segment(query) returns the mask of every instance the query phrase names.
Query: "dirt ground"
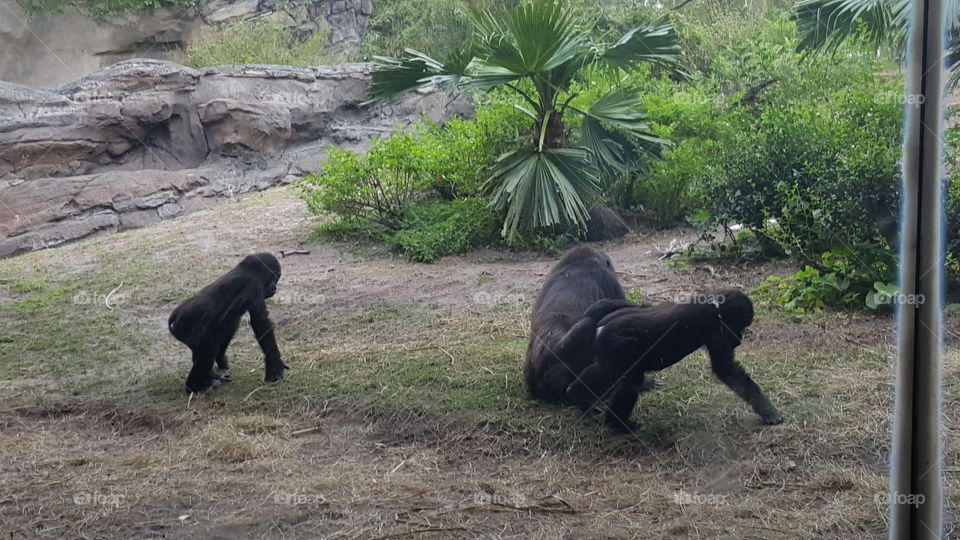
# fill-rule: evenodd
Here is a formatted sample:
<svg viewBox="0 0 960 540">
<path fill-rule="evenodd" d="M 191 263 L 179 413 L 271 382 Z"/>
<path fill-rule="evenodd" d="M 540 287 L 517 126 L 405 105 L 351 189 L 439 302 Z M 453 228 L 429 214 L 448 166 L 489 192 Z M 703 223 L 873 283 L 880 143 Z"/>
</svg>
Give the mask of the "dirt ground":
<svg viewBox="0 0 960 540">
<path fill-rule="evenodd" d="M 894 321 L 885 315 L 827 313 L 799 316 L 763 305 L 739 357 L 787 418 L 783 426 L 765 426 L 710 374 L 700 354 L 663 373 L 665 388 L 643 396 L 634 417 L 644 428 L 636 435 L 614 435 L 570 410 L 529 402 L 519 382 L 530 304 L 555 257 L 485 250 L 427 265 L 410 263 L 376 246 L 308 243 L 316 218 L 309 217 L 291 187 L 225 201 L 213 208 L 149 227 L 0 261 L 0 452 L 0 528 L 4 537 L 121 538 L 878 538 L 884 536 Z M 279 385 L 264 385 L 257 346 L 243 327 L 233 348 L 234 384 L 193 399 L 179 392 L 190 359 L 164 328 L 171 307 L 253 251 L 296 252 L 284 258 L 279 293 L 270 306 L 289 374 Z M 783 265 L 668 264 L 660 256 L 693 239 L 689 231 L 641 231 L 599 246 L 611 255 L 624 286 L 654 301 L 671 300 L 691 291 L 733 286 L 752 290 L 769 275 L 790 271 Z M 944 396 L 949 530 L 958 523 L 957 441 L 960 363 L 956 321 L 948 320 Z"/>
</svg>

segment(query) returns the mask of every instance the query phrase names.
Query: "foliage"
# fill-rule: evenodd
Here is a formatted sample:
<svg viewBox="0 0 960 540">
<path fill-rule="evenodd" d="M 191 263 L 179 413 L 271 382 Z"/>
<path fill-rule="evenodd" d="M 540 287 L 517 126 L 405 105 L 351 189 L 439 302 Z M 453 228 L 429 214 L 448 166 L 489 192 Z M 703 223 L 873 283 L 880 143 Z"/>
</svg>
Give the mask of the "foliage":
<svg viewBox="0 0 960 540">
<path fill-rule="evenodd" d="M 306 201 L 309 210 L 315 213 L 333 213 L 349 221 L 358 220 L 371 221 L 389 229 L 399 228 L 404 211 L 413 203 L 424 198 L 428 185 L 413 163 L 406 160 L 408 150 L 418 147 L 411 134 L 399 133 L 386 138 L 386 143 L 375 145 L 366 156 L 347 150 L 331 146 L 323 174 L 314 173 L 306 177 L 301 184 L 301 196 Z"/>
<path fill-rule="evenodd" d="M 463 253 L 478 247 L 500 244 L 498 232 L 500 216 L 490 208 L 486 200 L 482 198 L 473 197 L 449 202 L 433 202 L 414 206 L 408 209 L 404 217 L 404 223 L 401 229 L 387 238 L 387 243 L 403 253 L 409 260 L 417 262 L 433 262 L 444 256 Z"/>
<path fill-rule="evenodd" d="M 800 0 L 795 7 L 794 15 L 801 38 L 798 50 L 817 52 L 835 52 L 844 41 L 860 40 L 870 43 L 876 47 L 887 46 L 897 51 L 901 58 L 905 49 L 907 29 L 911 19 L 910 0 Z M 944 15 L 946 22 L 948 38 L 948 47 L 947 63 L 951 72 L 950 85 L 954 88 L 960 81 L 960 0 L 946 0 L 944 4 Z"/>
<path fill-rule="evenodd" d="M 220 26 L 206 31 L 199 38 L 187 44 L 182 62 L 195 68 L 219 65 L 250 64 L 260 64 L 302 66 L 312 66 L 333 63 L 335 57 L 327 50 L 326 41 L 329 34 L 329 28 L 320 28 L 304 41 L 297 39 L 293 30 L 277 18 L 257 21 L 241 21 Z"/>
<path fill-rule="evenodd" d="M 786 254 L 806 263 L 814 262 L 822 253 L 838 246 L 848 246 L 865 242 L 874 243 L 895 238 L 898 209 L 900 138 L 902 116 L 900 104 L 875 100 L 875 90 L 852 89 L 832 96 L 826 104 L 796 104 L 768 107 L 744 130 L 737 135 L 720 158 L 713 184 L 707 188 L 716 221 L 741 223 L 776 243 Z"/>
<path fill-rule="evenodd" d="M 868 244 L 832 250 L 823 254 L 819 267 L 807 265 L 792 276 L 785 278 L 772 276 L 759 289 L 760 295 L 774 300 L 784 308 L 799 313 L 812 311 L 818 312 L 828 307 L 863 308 L 877 309 L 890 304 L 890 300 L 895 297 L 897 290 L 895 282 L 897 265 L 896 254 L 888 248 Z"/>
<path fill-rule="evenodd" d="M 100 20 L 107 17 L 137 12 L 151 8 L 172 7 L 188 7 L 196 5 L 197 0 L 17 0 L 21 7 L 30 15 L 39 15 L 47 13 L 79 12 L 95 20 Z"/>
<path fill-rule="evenodd" d="M 630 166 L 624 149 L 630 145 L 657 146 L 665 142 L 651 135 L 643 118 L 636 89 L 623 86 L 610 87 L 591 104 L 583 109 L 570 104 L 577 95 L 570 88 L 584 67 L 595 65 L 615 70 L 629 68 L 645 62 L 671 67 L 680 53 L 676 35 L 665 21 L 656 21 L 633 28 L 611 46 L 594 43 L 575 21 L 571 12 L 552 0 L 522 4 L 503 15 L 471 8 L 473 32 L 471 47 L 449 54 L 445 63 L 410 48 L 402 58 L 374 57 L 379 66 L 372 76 L 371 97 L 385 100 L 426 84 L 437 84 L 452 91 L 509 88 L 525 101 L 518 108 L 530 117 L 531 127 L 527 144 L 500 157 L 488 184 L 494 205 L 506 214 L 502 235 L 526 234 L 568 225 L 583 230 L 587 219 L 586 202 L 602 190 L 597 172 L 622 172 Z M 577 136 L 571 142 L 567 129 L 566 115 L 581 117 Z"/>
<path fill-rule="evenodd" d="M 416 154 L 418 169 L 429 178 L 430 183 L 441 197 L 448 199 L 454 197 L 471 197 L 479 194 L 497 157 L 515 143 L 526 126 L 526 117 L 513 106 L 513 101 L 500 94 L 494 94 L 479 102 L 473 119 L 453 118 L 441 127 L 427 118 L 422 119 L 421 129 L 416 133 L 421 151 Z"/>
<path fill-rule="evenodd" d="M 334 213 L 339 219 L 324 225 L 315 233 L 324 238 L 339 240 L 368 239 L 384 241 L 414 261 L 431 262 L 442 256 L 458 253 L 483 245 L 503 245 L 503 239 L 492 240 L 489 225 L 502 223 L 503 216 L 476 195 L 498 155 L 516 140 L 519 126 L 526 118 L 501 96 L 494 94 L 478 106 L 474 120 L 455 118 L 441 126 L 425 117 L 404 132 L 396 132 L 377 140 L 365 155 L 334 147 L 329 150 L 323 174 L 311 174 L 300 184 L 302 197 L 313 213 Z M 540 246 L 532 239 L 510 243 L 510 247 L 521 249 Z"/>
<path fill-rule="evenodd" d="M 364 57 L 379 55 L 395 56 L 402 54 L 405 48 L 415 49 L 433 57 L 446 58 L 449 52 L 461 49 L 471 36 L 471 26 L 467 13 L 468 1 L 434 0 L 373 0 L 373 10 L 361 48 Z M 468 3 L 478 9 L 501 12 L 516 5 L 516 0 L 472 0 Z"/>
</svg>

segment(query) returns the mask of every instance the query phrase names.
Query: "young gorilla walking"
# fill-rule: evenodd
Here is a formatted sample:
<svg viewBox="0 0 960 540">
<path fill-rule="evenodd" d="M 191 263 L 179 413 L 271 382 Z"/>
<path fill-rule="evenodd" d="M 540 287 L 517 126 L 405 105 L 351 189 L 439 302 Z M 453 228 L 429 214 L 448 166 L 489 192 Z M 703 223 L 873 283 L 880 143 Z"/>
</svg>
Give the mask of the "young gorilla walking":
<svg viewBox="0 0 960 540">
<path fill-rule="evenodd" d="M 186 389 L 191 392 L 201 392 L 221 383 L 230 381 L 229 366 L 226 350 L 237 330 L 243 314 L 249 312 L 252 329 L 265 357 L 266 382 L 274 382 L 283 378 L 283 370 L 288 368 L 282 361 L 265 301 L 274 295 L 281 272 L 279 261 L 269 253 L 257 253 L 246 257 L 232 270 L 179 305 L 170 315 L 168 325 L 171 334 L 191 349 L 193 366 L 186 380 Z M 212 370 L 215 361 L 222 374 L 218 375 Z"/>
<path fill-rule="evenodd" d="M 624 307 L 623 302 L 602 300 L 590 307 L 585 314 L 584 321 L 597 321 L 592 345 L 593 361 L 580 372 L 579 378 L 571 383 L 567 390 L 567 397 L 586 413 L 602 402 L 606 405 L 606 422 L 613 427 L 630 431 L 636 426 L 629 420 L 645 381 L 645 373 L 668 368 L 703 346 L 707 348 L 715 375 L 753 408 L 766 424 L 780 424 L 784 419 L 734 357 L 734 349 L 740 345 L 744 331 L 752 322 L 754 313 L 751 301 L 741 291 L 727 290 L 693 296 L 688 303 Z"/>
</svg>

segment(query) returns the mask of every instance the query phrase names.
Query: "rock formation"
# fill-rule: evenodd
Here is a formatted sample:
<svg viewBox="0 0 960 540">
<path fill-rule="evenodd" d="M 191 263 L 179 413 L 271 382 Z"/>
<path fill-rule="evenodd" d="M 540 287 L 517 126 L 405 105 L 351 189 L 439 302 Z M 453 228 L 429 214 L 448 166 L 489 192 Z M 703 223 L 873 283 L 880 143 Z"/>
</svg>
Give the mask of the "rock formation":
<svg viewBox="0 0 960 540">
<path fill-rule="evenodd" d="M 205 197 L 257 190 L 288 180 L 320 167 L 328 144 L 364 149 L 370 139 L 411 122 L 424 112 L 440 122 L 450 113 L 446 94 L 431 92 L 412 93 L 397 101 L 383 104 L 365 104 L 370 64 L 344 64 L 330 67 L 230 66 L 195 70 L 165 61 L 140 59 L 122 62 L 55 89 L 38 89 L 0 82 L 0 256 L 46 247 L 99 232 L 139 226 L 199 207 Z"/>
<path fill-rule="evenodd" d="M 206 28 L 223 23 L 270 16 L 282 8 L 283 12 L 302 14 L 302 19 L 288 21 L 300 36 L 308 36 L 322 23 L 330 28 L 329 45 L 342 49 L 357 48 L 365 32 L 372 9 L 372 0 L 213 0 L 199 0 L 196 6 L 185 8 L 153 8 L 99 22 L 72 11 L 29 17 L 15 0 L 0 0 L 0 76 L 0 80 L 35 86 L 50 86 L 65 83 L 117 62 L 133 58 L 170 59 L 170 51 L 177 51 Z"/>
</svg>

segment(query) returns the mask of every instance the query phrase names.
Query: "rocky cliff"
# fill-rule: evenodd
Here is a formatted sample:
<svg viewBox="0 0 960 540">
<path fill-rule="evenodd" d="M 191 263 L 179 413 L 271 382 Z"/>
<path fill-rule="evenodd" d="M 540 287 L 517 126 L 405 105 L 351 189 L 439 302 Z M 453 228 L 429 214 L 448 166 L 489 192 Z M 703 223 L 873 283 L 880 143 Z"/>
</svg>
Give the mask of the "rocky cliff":
<svg viewBox="0 0 960 540">
<path fill-rule="evenodd" d="M 0 80 L 36 86 L 49 86 L 65 83 L 122 60 L 137 58 L 170 59 L 170 52 L 182 49 L 184 45 L 209 26 L 245 19 L 253 19 L 271 16 L 282 6 L 285 13 L 302 13 L 302 19 L 290 22 L 301 36 L 309 35 L 322 23 L 330 28 L 329 44 L 341 49 L 358 46 L 365 32 L 372 7 L 372 0 L 235 0 L 199 0 L 195 7 L 178 9 L 164 8 L 150 9 L 97 22 L 75 12 L 28 17 L 16 0 L 0 0 Z"/>
<path fill-rule="evenodd" d="M 0 82 L 0 256 L 46 247 L 100 232 L 139 226 L 179 214 L 202 205 L 206 197 L 257 190 L 289 180 L 318 167 L 329 144 L 363 149 L 370 139 L 415 120 L 422 112 L 441 122 L 451 111 L 443 94 L 431 92 L 414 93 L 389 104 L 365 104 L 370 64 L 346 64 L 328 67 L 234 66 L 195 70 L 165 61 L 140 59 L 122 62 L 55 89 L 40 89 Z"/>
</svg>

